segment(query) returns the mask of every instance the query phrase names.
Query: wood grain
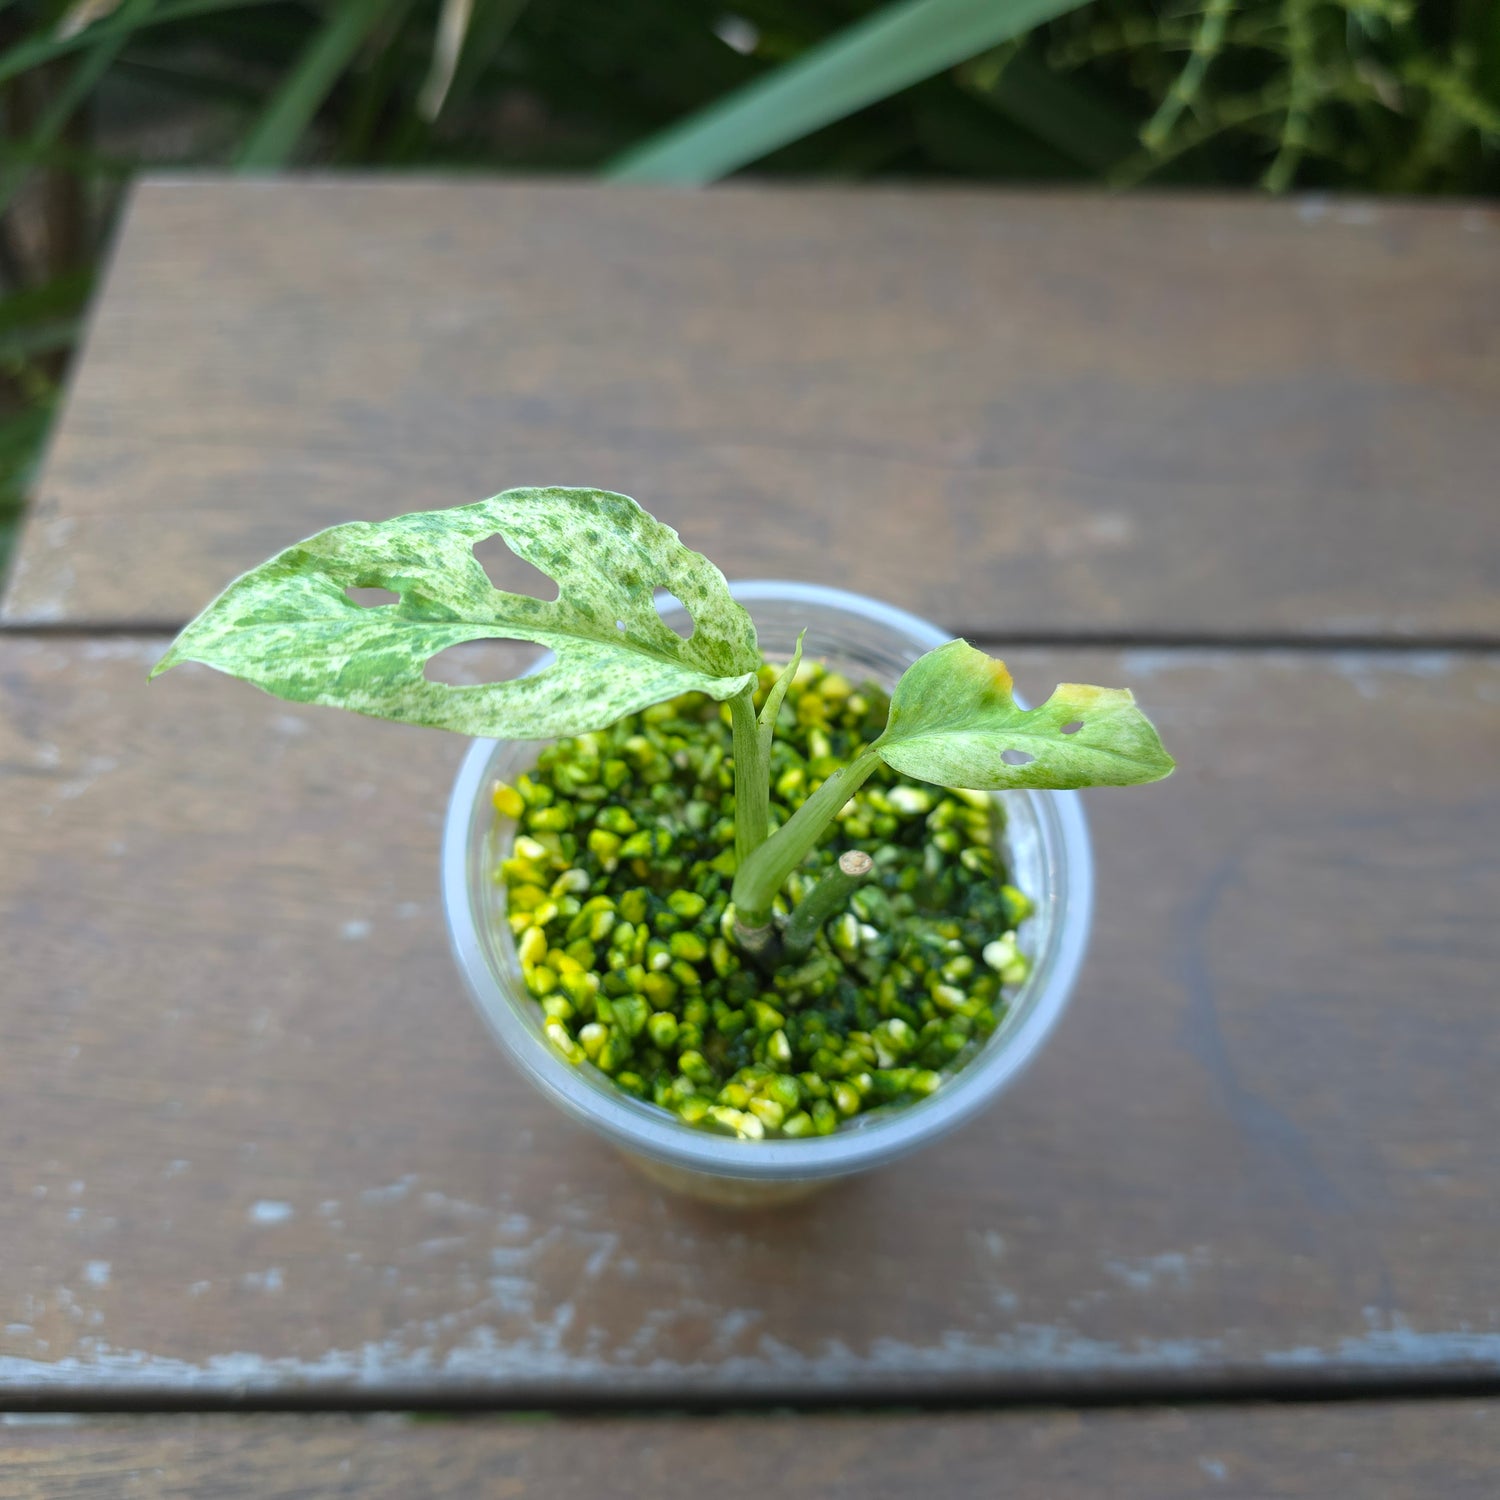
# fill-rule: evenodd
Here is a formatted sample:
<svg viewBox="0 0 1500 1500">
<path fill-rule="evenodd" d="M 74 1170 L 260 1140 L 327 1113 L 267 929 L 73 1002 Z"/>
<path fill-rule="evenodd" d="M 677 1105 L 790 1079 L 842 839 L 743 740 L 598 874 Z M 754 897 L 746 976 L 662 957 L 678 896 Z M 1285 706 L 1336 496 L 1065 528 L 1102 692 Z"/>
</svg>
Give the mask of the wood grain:
<svg viewBox="0 0 1500 1500">
<path fill-rule="evenodd" d="M 1499 1372 L 1500 1034 L 1500 862 L 1500 656 L 1021 652 L 1011 656 L 1021 690 L 1038 694 L 1058 679 L 1132 683 L 1184 767 L 1164 785 L 1091 798 L 1100 880 L 1096 942 L 1074 1006 L 1032 1072 L 988 1114 L 942 1147 L 793 1209 L 739 1217 L 665 1196 L 546 1106 L 496 1053 L 455 980 L 435 891 L 443 798 L 464 745 L 442 735 L 282 704 L 196 667 L 144 684 L 160 641 L 32 639 L 0 638 L 0 1193 L 0 1388 L 11 1402 L 115 1392 L 197 1399 L 261 1393 L 422 1399 L 700 1401 L 872 1395 L 1204 1390 L 1464 1376 Z"/>
<path fill-rule="evenodd" d="M 298 1497 L 358 1496 L 363 1500 L 428 1500 L 483 1495 L 494 1500 L 594 1500 L 598 1496 L 651 1495 L 666 1500 L 773 1494 L 791 1500 L 897 1500 L 941 1482 L 943 1494 L 959 1497 L 1005 1494 L 1011 1500 L 1197 1500 L 1318 1500 L 1351 1494 L 1369 1500 L 1440 1496 L 1445 1500 L 1489 1500 L 1500 1459 L 1500 1405 L 1477 1402 L 1144 1412 L 708 1418 L 412 1421 L 399 1418 L 148 1418 L 0 1429 L 0 1500 L 294 1500 Z"/>
<path fill-rule="evenodd" d="M 881 190 L 732 188 L 692 194 L 591 185 L 401 181 L 150 182 L 137 190 L 16 565 L 7 621 L 180 625 L 239 571 L 324 524 L 461 503 L 519 483 L 589 483 L 633 493 L 731 573 L 842 583 L 929 615 L 961 633 L 1500 637 L 1500 515 L 1492 493 L 1500 459 L 1500 285 L 1494 274 L 1500 215 L 1483 207 Z"/>
</svg>

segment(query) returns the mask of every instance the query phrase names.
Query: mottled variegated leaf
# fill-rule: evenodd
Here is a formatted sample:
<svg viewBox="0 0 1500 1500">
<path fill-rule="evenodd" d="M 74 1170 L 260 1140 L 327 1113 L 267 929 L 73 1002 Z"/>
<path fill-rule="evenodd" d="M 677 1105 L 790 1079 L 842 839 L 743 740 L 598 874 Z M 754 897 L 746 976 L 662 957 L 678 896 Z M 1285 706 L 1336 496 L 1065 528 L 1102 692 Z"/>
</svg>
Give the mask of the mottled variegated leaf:
<svg viewBox="0 0 1500 1500">
<path fill-rule="evenodd" d="M 731 597 L 721 572 L 626 496 L 586 489 L 516 489 L 469 506 L 333 527 L 287 550 L 238 579 L 184 630 L 151 675 L 192 659 L 245 679 L 280 697 L 481 736 L 532 738 L 587 732 L 687 690 L 726 700 L 749 684 L 762 659 L 751 618 Z M 530 641 L 552 649 L 557 659 L 544 670 L 512 681 L 460 687 L 429 681 L 422 674 L 427 660 L 450 645 L 490 638 Z M 474 544 L 498 534 L 515 553 L 557 581 L 560 597 L 547 601 L 496 590 L 472 551 Z M 663 623 L 652 599 L 656 589 L 667 589 L 685 605 L 695 624 L 686 641 Z M 349 588 L 393 590 L 398 601 L 367 608 L 346 595 Z"/>
<path fill-rule="evenodd" d="M 1149 720 L 1135 706 L 1131 692 L 1073 684 L 1060 685 L 1046 702 L 1030 712 L 1020 709 L 1013 696 L 1011 677 L 1004 664 L 957 639 L 924 655 L 907 670 L 893 692 L 887 728 L 873 748 L 897 772 L 945 786 L 981 790 L 1016 788 L 1062 789 L 1098 785 L 1127 785 L 1155 781 L 1169 774 L 1175 766 Z"/>
</svg>

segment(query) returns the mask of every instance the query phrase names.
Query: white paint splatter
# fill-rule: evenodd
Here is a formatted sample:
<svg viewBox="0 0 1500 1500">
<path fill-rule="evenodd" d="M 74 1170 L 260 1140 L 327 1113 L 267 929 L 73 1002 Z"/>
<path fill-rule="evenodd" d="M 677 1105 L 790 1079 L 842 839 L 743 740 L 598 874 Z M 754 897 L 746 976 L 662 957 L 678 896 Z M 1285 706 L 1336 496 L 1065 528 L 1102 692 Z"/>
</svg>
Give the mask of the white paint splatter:
<svg viewBox="0 0 1500 1500">
<path fill-rule="evenodd" d="M 166 643 L 162 640 L 117 638 L 113 639 L 90 639 L 83 644 L 83 658 L 88 661 L 135 661 L 154 665 L 164 652 Z"/>
<path fill-rule="evenodd" d="M 1191 1255 L 1175 1252 L 1167 1252 L 1135 1260 L 1112 1259 L 1104 1262 L 1103 1270 L 1134 1290 L 1147 1291 L 1154 1289 L 1163 1280 L 1181 1288 L 1188 1285 L 1194 1268 L 1202 1264 L 1207 1256 L 1200 1250 L 1195 1250 Z"/>
<path fill-rule="evenodd" d="M 356 919 L 345 922 L 340 929 L 342 937 L 347 941 L 359 941 L 368 937 L 373 930 L 372 925 L 368 920 Z"/>
<path fill-rule="evenodd" d="M 102 1287 L 108 1285 L 111 1275 L 111 1262 L 104 1260 L 91 1260 L 85 1264 L 83 1273 L 85 1281 L 93 1287 Z"/>
<path fill-rule="evenodd" d="M 249 1212 L 249 1218 L 252 1223 L 264 1225 L 279 1224 L 292 1219 L 295 1211 L 292 1204 L 276 1200 L 261 1200 L 253 1204 Z"/>
<path fill-rule="evenodd" d="M 716 1310 L 687 1296 L 645 1313 L 629 1337 L 610 1345 L 597 1327 L 578 1327 L 573 1303 L 538 1305 L 538 1283 L 525 1274 L 498 1277 L 489 1307 L 469 1305 L 437 1318 L 408 1320 L 380 1339 L 306 1359 L 237 1351 L 194 1362 L 113 1346 L 92 1335 L 78 1339 L 75 1353 L 56 1360 L 0 1356 L 0 1383 L 36 1390 L 166 1388 L 240 1396 L 287 1391 L 410 1388 L 414 1381 L 436 1391 L 503 1385 L 514 1393 L 559 1388 L 595 1389 L 602 1372 L 629 1379 L 633 1394 L 671 1397 L 684 1391 L 773 1392 L 782 1397 L 815 1390 L 857 1396 L 867 1390 L 889 1390 L 893 1376 L 914 1383 L 954 1378 L 1026 1380 L 1042 1373 L 1055 1377 L 1147 1376 L 1202 1382 L 1233 1368 L 1317 1368 L 1333 1372 L 1362 1370 L 1500 1371 L 1500 1332 L 1440 1331 L 1417 1333 L 1402 1323 L 1288 1350 L 1248 1353 L 1241 1341 L 1227 1337 L 1111 1342 L 1050 1325 L 1025 1324 L 983 1336 L 951 1330 L 916 1342 L 873 1338 L 860 1349 L 830 1338 L 804 1349 L 763 1333 L 750 1351 L 715 1359 L 704 1347 L 696 1359 L 676 1360 L 652 1354 L 662 1332 L 681 1320 L 696 1327 Z M 557 1233 L 540 1235 L 533 1254 L 551 1256 Z M 488 1311 L 501 1326 L 465 1326 Z"/>
<path fill-rule="evenodd" d="M 444 1255 L 451 1251 L 467 1248 L 469 1242 L 466 1236 L 458 1235 L 456 1236 L 443 1236 L 431 1238 L 418 1242 L 418 1253 L 424 1256 Z"/>
<path fill-rule="evenodd" d="M 58 795 L 62 800 L 70 800 L 83 794 L 92 788 L 100 777 L 117 768 L 119 763 L 116 759 L 104 756 L 91 756 L 86 759 L 82 768 L 84 775 L 60 784 L 57 789 Z"/>
<path fill-rule="evenodd" d="M 278 1293 L 284 1286 L 284 1273 L 280 1267 L 271 1267 L 264 1271 L 247 1273 L 240 1279 L 246 1287 Z"/>
<path fill-rule="evenodd" d="M 988 1257 L 997 1260 L 1004 1259 L 1007 1247 L 1003 1234 L 995 1230 L 975 1231 L 973 1238 L 977 1247 Z"/>
<path fill-rule="evenodd" d="M 399 1201 L 407 1196 L 417 1180 L 417 1174 L 406 1174 L 395 1182 L 382 1186 L 363 1190 L 360 1195 L 363 1202 L 373 1204 Z"/>
<path fill-rule="evenodd" d="M 1200 1456 L 1199 1463 L 1200 1467 L 1206 1475 L 1217 1482 L 1223 1483 L 1229 1475 L 1226 1465 L 1221 1461 Z"/>
<path fill-rule="evenodd" d="M 619 1246 L 620 1238 L 618 1234 L 609 1232 L 590 1237 L 597 1241 L 597 1246 L 583 1267 L 583 1274 L 586 1279 L 595 1280 L 602 1274 Z"/>
<path fill-rule="evenodd" d="M 1452 671 L 1455 663 L 1454 654 L 1446 652 L 1344 652 L 1336 652 L 1327 659 L 1335 672 L 1353 685 L 1360 696 L 1369 699 L 1378 699 L 1384 684 L 1381 679 L 1396 674 L 1430 680 L 1440 679 Z"/>
<path fill-rule="evenodd" d="M 492 1217 L 492 1211 L 485 1206 L 429 1189 L 421 1195 L 422 1206 L 430 1212 L 443 1212 L 453 1217 L 475 1222 L 486 1221 Z M 524 1221 L 519 1229 L 512 1229 L 505 1232 L 524 1233 L 529 1227 L 530 1221 L 523 1215 L 515 1215 L 515 1219 Z M 501 1228 L 505 1231 L 508 1221 L 502 1221 Z"/>
<path fill-rule="evenodd" d="M 724 1313 L 717 1319 L 710 1351 L 712 1357 L 724 1357 L 739 1339 L 758 1322 L 763 1322 L 765 1315 L 762 1310 L 751 1308 L 733 1308 Z"/>
</svg>

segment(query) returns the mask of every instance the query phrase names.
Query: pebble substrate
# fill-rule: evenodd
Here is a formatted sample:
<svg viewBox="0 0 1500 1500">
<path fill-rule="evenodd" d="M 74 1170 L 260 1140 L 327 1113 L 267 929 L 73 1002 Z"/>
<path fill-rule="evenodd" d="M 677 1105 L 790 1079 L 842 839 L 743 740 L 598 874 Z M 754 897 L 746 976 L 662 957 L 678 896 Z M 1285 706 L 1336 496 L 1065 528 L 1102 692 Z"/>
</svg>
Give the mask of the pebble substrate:
<svg viewBox="0 0 1500 1500">
<path fill-rule="evenodd" d="M 593 1063 L 630 1094 L 670 1110 L 690 1124 L 751 1139 L 824 1135 L 865 1111 L 927 1097 L 994 1030 L 1028 968 L 1015 936 L 1031 905 L 999 865 L 1000 804 L 988 796 L 908 781 L 882 765 L 862 787 L 777 899 L 778 922 L 848 848 L 864 849 L 876 866 L 842 912 L 825 923 L 808 953 L 764 975 L 733 943 L 734 801 L 729 708 L 689 694 L 627 718 L 606 730 L 561 740 L 543 750 L 533 771 L 493 789 L 496 812 L 516 823 L 516 836 L 497 868 L 527 987 L 543 1008 L 548 1039 L 573 1064 Z M 871 683 L 858 687 L 818 663 L 803 663 L 786 696 L 771 753 L 771 821 L 777 827 L 834 771 L 852 761 L 884 728 L 889 698 Z M 769 666 L 761 674 L 760 697 L 775 677 Z"/>
</svg>

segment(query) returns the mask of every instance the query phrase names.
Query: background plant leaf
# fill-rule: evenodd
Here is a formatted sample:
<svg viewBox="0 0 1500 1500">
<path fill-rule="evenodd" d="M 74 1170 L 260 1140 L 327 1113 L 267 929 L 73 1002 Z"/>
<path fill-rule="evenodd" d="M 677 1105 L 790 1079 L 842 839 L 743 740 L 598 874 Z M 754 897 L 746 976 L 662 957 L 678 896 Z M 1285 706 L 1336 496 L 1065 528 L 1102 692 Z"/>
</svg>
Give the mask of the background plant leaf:
<svg viewBox="0 0 1500 1500">
<path fill-rule="evenodd" d="M 388 0 L 341 0 L 266 106 L 236 155 L 235 165 L 242 170 L 263 170 L 281 167 L 290 158 L 318 110 L 372 32 L 387 18 L 392 7 Z"/>
<path fill-rule="evenodd" d="M 751 618 L 732 598 L 720 571 L 627 497 L 597 490 L 552 488 L 511 490 L 477 504 L 331 528 L 287 550 L 236 581 L 184 630 L 151 675 L 191 659 L 243 678 L 280 697 L 479 736 L 534 738 L 589 732 L 679 693 L 698 690 L 723 701 L 751 683 L 761 658 Z M 426 680 L 422 672 L 430 657 L 456 643 L 495 638 L 529 641 L 552 649 L 557 660 L 542 671 L 511 681 L 459 687 Z M 472 551 L 475 544 L 498 534 L 515 553 L 556 580 L 560 596 L 553 602 L 496 590 Z M 655 590 L 666 589 L 683 603 L 695 623 L 687 640 L 663 624 L 654 601 Z M 367 607 L 352 600 L 346 589 L 393 590 L 398 602 Z"/>
<path fill-rule="evenodd" d="M 1083 0 L 902 0 L 837 33 L 822 44 L 628 152 L 609 166 L 609 175 L 624 181 L 700 184 L 716 180 L 805 135 L 1077 7 Z"/>
<path fill-rule="evenodd" d="M 886 731 L 872 748 L 891 767 L 901 773 L 944 786 L 988 790 L 1018 788 L 1065 789 L 1096 785 L 1131 785 L 1158 780 L 1175 768 L 1151 722 L 1136 708 L 1130 691 L 1063 683 L 1042 706 L 1026 712 L 1014 700 L 1011 676 L 1003 664 L 959 639 L 925 654 L 906 671 L 893 692 Z M 1029 757 L 1023 764 L 1008 764 L 1004 754 Z"/>
</svg>

